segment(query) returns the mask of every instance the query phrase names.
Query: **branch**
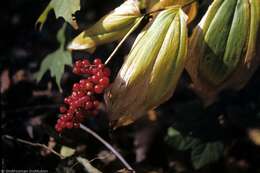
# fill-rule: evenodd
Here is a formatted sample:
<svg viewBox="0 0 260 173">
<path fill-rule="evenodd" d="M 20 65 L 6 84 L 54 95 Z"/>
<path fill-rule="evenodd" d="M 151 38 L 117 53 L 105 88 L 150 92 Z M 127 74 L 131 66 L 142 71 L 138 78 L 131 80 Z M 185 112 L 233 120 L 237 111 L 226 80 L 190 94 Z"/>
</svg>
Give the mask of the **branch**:
<svg viewBox="0 0 260 173">
<path fill-rule="evenodd" d="M 129 171 L 133 173 L 135 173 L 135 171 L 127 162 L 118 151 L 117 151 L 106 141 L 96 133 L 87 127 L 82 124 L 80 124 L 80 128 L 86 132 L 90 134 L 102 143 L 117 157 L 127 169 Z"/>
<path fill-rule="evenodd" d="M 25 144 L 36 147 L 40 147 L 50 151 L 50 152 L 54 154 L 62 159 L 64 159 L 64 157 L 60 154 L 56 152 L 56 151 L 51 148 L 50 148 L 44 144 L 38 143 L 34 143 L 23 139 L 17 138 L 12 137 L 14 136 L 6 135 L 1 136 L 7 139 L 12 140 Z"/>
</svg>

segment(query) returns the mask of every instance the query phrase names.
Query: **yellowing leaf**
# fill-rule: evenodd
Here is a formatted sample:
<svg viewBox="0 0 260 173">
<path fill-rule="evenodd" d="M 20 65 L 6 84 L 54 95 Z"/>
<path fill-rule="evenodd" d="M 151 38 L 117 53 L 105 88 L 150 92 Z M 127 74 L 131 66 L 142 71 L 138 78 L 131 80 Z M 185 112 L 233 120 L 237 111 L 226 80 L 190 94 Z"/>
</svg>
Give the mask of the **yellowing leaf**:
<svg viewBox="0 0 260 173">
<path fill-rule="evenodd" d="M 260 128 L 250 128 L 252 129 L 248 129 L 248 135 L 249 137 L 252 141 L 253 142 L 257 145 L 260 146 Z"/>
<path fill-rule="evenodd" d="M 96 23 L 91 27 L 87 29 L 74 38 L 72 42 L 69 44 L 68 49 L 73 50 L 86 50 L 90 52 L 94 50 L 96 46 L 107 43 L 122 39 L 135 24 L 140 21 L 141 15 L 139 9 L 139 5 L 137 1 L 129 0 L 127 1 L 126 1 L 120 6 L 107 15 L 103 17 Z"/>
<path fill-rule="evenodd" d="M 196 17 L 198 10 L 198 3 L 196 2 L 197 1 L 193 2 L 194 0 L 157 0 L 157 2 L 154 1 L 156 0 L 152 0 L 150 3 L 150 5 L 148 7 L 148 11 L 155 11 L 166 8 L 170 6 L 178 5 L 180 6 L 184 6 L 183 9 L 186 14 L 187 14 L 188 18 L 188 23 L 190 23 Z"/>
<path fill-rule="evenodd" d="M 76 158 L 78 162 L 82 164 L 82 165 L 86 171 L 86 172 L 91 173 L 102 173 L 102 172 L 90 164 L 90 161 L 86 159 L 81 157 L 78 157 Z"/>
<path fill-rule="evenodd" d="M 188 17 L 188 23 L 189 23 L 194 20 L 197 15 L 198 11 L 198 4 L 199 3 L 195 2 L 190 5 L 186 7 L 185 7 L 184 11 L 185 11 Z"/>
<path fill-rule="evenodd" d="M 148 110 L 153 109 L 167 100 L 172 96 L 180 76 L 183 70 L 186 57 L 188 39 L 186 23 L 187 18 L 183 11 L 180 8 L 174 7 L 160 12 L 149 27 L 139 34 L 126 60 L 120 70 L 114 82 L 105 94 L 105 98 L 109 114 L 112 121 L 116 122 L 115 127 L 129 124 L 144 115 Z"/>
<path fill-rule="evenodd" d="M 63 17 L 65 21 L 69 23 L 76 29 L 78 29 L 78 26 L 73 16 L 74 15 L 76 11 L 80 10 L 80 0 L 51 0 L 47 7 L 45 9 L 39 17 L 35 25 L 40 24 L 40 30 L 45 22 L 50 11 L 51 10 L 53 9 L 55 14 L 56 18 Z"/>
<path fill-rule="evenodd" d="M 159 0 L 140 0 L 140 3 L 141 9 L 147 9 L 148 12 L 150 8 L 151 9 L 155 4 L 159 2 Z"/>
<path fill-rule="evenodd" d="M 67 157 L 68 157 L 72 156 L 75 152 L 76 150 L 72 148 L 66 146 L 62 146 L 60 152 L 61 155 L 66 158 Z"/>
</svg>

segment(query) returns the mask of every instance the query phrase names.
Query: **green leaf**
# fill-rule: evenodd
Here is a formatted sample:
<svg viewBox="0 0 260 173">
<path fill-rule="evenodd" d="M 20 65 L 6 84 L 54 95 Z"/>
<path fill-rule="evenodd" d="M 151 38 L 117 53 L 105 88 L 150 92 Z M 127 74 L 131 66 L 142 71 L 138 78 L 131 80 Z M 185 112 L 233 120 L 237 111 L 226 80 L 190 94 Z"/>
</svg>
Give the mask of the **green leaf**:
<svg viewBox="0 0 260 173">
<path fill-rule="evenodd" d="M 221 142 L 210 142 L 206 143 L 202 143 L 199 145 L 194 146 L 191 152 L 191 157 L 192 163 L 195 169 L 198 169 L 208 164 L 209 163 L 216 161 L 223 155 L 224 147 L 223 143 Z"/>
<path fill-rule="evenodd" d="M 175 148 L 179 150 L 186 150 L 190 149 L 194 146 L 200 143 L 199 139 L 188 136 L 184 137 L 185 136 L 182 136 L 180 132 L 173 128 L 169 128 L 168 131 L 168 135 L 166 139 L 169 144 Z"/>
<path fill-rule="evenodd" d="M 47 19 L 47 17 L 50 11 L 53 9 L 55 14 L 56 18 L 63 17 L 66 22 L 70 23 L 73 27 L 73 28 L 78 29 L 78 26 L 73 16 L 75 13 L 75 12 L 80 10 L 80 0 L 51 0 L 50 2 L 42 13 L 37 20 L 36 25 L 40 24 L 39 29 L 41 30 L 43 25 Z"/>
<path fill-rule="evenodd" d="M 224 147 L 223 143 L 219 141 L 211 142 L 204 142 L 197 138 L 189 136 L 183 136 L 180 132 L 175 129 L 171 127 L 171 128 L 168 129 L 168 135 L 166 139 L 169 144 L 175 148 L 179 150 L 191 150 L 191 160 L 193 165 L 195 169 L 198 169 L 212 162 L 216 161 L 222 156 L 224 151 Z"/>
<path fill-rule="evenodd" d="M 65 39 L 64 33 L 65 31 L 66 24 L 64 24 L 62 28 L 58 31 L 57 36 L 57 40 L 59 41 L 60 45 L 60 47 L 55 51 L 46 56 L 41 64 L 41 66 L 39 72 L 37 72 L 35 76 L 38 82 L 39 81 L 40 81 L 43 75 L 49 70 L 50 70 L 51 76 L 56 78 L 56 82 L 60 90 L 61 90 L 60 81 L 63 74 L 65 65 L 70 65 L 72 64 L 72 60 L 71 53 L 68 51 L 64 49 Z"/>
</svg>

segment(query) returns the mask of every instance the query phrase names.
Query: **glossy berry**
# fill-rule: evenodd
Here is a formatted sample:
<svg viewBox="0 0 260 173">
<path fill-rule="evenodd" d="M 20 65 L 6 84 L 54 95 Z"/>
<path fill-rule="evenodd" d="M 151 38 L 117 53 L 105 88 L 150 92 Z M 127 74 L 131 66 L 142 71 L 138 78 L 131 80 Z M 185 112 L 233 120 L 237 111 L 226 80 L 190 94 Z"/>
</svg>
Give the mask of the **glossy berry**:
<svg viewBox="0 0 260 173">
<path fill-rule="evenodd" d="M 90 65 L 90 62 L 87 60 L 83 60 L 81 64 L 82 64 L 83 67 L 86 67 Z"/>
<path fill-rule="evenodd" d="M 104 88 L 104 86 L 102 85 L 95 85 L 94 89 L 95 93 L 100 94 L 103 92 Z"/>
<path fill-rule="evenodd" d="M 93 75 L 91 78 L 91 81 L 96 84 L 99 83 L 99 77 L 97 75 Z"/>
<path fill-rule="evenodd" d="M 99 80 L 99 84 L 100 84 L 106 87 L 107 86 L 109 85 L 109 78 L 108 77 L 104 77 Z"/>
<path fill-rule="evenodd" d="M 81 71 L 80 68 L 74 67 L 73 69 L 73 73 L 76 74 L 80 74 Z"/>
<path fill-rule="evenodd" d="M 87 91 L 93 91 L 93 83 L 89 81 L 87 81 L 84 85 L 84 89 Z"/>
<path fill-rule="evenodd" d="M 99 69 L 103 69 L 104 68 L 104 64 L 98 64 L 97 67 Z"/>
<path fill-rule="evenodd" d="M 108 77 L 111 75 L 111 72 L 109 68 L 105 67 L 103 70 L 103 74 Z"/>
<path fill-rule="evenodd" d="M 73 127 L 73 123 L 71 122 L 66 122 L 66 128 L 70 128 L 69 129 Z"/>
<path fill-rule="evenodd" d="M 73 67 L 73 73 L 79 75 L 83 75 L 86 77 L 78 82 L 74 84 L 72 90 L 72 94 L 64 99 L 65 106 L 61 106 L 60 109 L 61 116 L 57 121 L 55 128 L 58 133 L 61 133 L 65 129 L 78 128 L 80 127 L 80 123 L 84 121 L 86 115 L 90 115 L 95 116 L 98 112 L 99 102 L 96 98 L 96 94 L 102 94 L 106 88 L 109 84 L 110 69 L 104 66 L 101 59 L 97 58 L 92 63 L 87 60 L 82 60 L 76 61 Z"/>
<path fill-rule="evenodd" d="M 60 113 L 65 113 L 67 110 L 65 106 L 61 106 L 60 109 Z"/>
<path fill-rule="evenodd" d="M 97 65 L 102 64 L 102 60 L 98 58 L 96 58 L 93 62 L 93 64 Z"/>
<path fill-rule="evenodd" d="M 87 101 L 85 105 L 85 109 L 88 110 L 92 109 L 93 107 L 93 103 L 91 101 Z"/>
<path fill-rule="evenodd" d="M 73 91 L 78 91 L 80 88 L 80 84 L 76 83 L 73 85 Z"/>
</svg>

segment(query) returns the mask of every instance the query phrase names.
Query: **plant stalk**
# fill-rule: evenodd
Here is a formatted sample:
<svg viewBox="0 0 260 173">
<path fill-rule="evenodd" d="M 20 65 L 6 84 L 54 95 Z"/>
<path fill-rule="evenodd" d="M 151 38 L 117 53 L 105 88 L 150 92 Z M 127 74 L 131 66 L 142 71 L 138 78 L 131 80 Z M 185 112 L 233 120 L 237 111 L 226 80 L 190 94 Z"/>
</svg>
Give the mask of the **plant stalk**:
<svg viewBox="0 0 260 173">
<path fill-rule="evenodd" d="M 123 158 L 121 154 L 117 151 L 106 141 L 95 132 L 89 128 L 85 126 L 82 124 L 80 124 L 80 128 L 86 132 L 90 134 L 98 140 L 108 148 L 122 163 L 127 169 L 127 170 L 133 172 L 131 173 L 135 173 L 134 169 L 129 165 L 127 161 Z"/>
</svg>

